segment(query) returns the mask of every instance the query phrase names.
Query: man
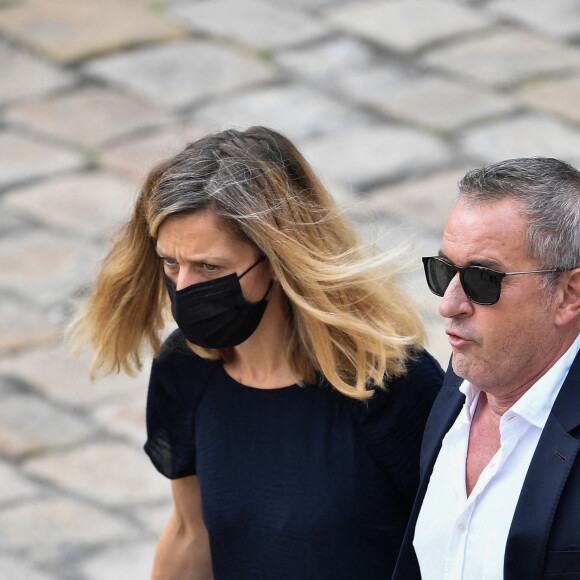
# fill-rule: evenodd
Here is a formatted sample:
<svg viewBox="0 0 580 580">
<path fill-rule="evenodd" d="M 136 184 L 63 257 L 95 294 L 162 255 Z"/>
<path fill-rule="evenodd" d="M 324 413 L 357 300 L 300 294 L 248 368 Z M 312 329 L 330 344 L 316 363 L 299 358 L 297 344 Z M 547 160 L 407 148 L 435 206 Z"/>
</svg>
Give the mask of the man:
<svg viewBox="0 0 580 580">
<path fill-rule="evenodd" d="M 439 311 L 447 320 L 446 330 L 452 349 L 452 360 L 441 392 L 434 405 L 424 435 L 421 462 L 421 484 L 393 579 L 400 580 L 438 580 L 481 579 L 532 580 L 542 578 L 580 579 L 580 347 L 580 173 L 566 163 L 550 158 L 511 159 L 467 174 L 459 184 L 460 194 L 446 221 L 439 257 L 423 258 L 429 288 L 441 298 Z"/>
</svg>

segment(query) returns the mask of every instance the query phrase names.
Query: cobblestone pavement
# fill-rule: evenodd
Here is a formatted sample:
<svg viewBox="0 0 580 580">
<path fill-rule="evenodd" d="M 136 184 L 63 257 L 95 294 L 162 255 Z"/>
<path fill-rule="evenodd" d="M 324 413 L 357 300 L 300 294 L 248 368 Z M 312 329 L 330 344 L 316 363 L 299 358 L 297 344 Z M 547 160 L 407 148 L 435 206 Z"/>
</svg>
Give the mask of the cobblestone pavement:
<svg viewBox="0 0 580 580">
<path fill-rule="evenodd" d="M 60 338 L 73 302 L 91 278 L 115 226 L 125 216 L 147 168 L 202 134 L 224 127 L 263 124 L 277 128 L 294 140 L 352 216 L 364 237 L 387 249 L 408 241 L 405 257 L 417 264 L 419 255 L 437 251 L 443 223 L 456 191 L 456 183 L 466 169 L 506 157 L 549 154 L 580 164 L 580 6 L 576 0 L 381 0 L 362 2 L 342 0 L 157 0 L 0 0 L 0 473 L 0 578 L 24 580 L 130 580 L 148 578 L 156 540 L 171 509 L 169 483 L 155 472 L 142 451 L 147 371 L 135 378 L 118 376 L 91 383 L 86 375 L 87 358 L 69 359 Z M 430 348 L 444 365 L 449 353 L 435 305 L 417 270 L 408 276 L 409 295 L 419 303 L 429 329 Z"/>
</svg>

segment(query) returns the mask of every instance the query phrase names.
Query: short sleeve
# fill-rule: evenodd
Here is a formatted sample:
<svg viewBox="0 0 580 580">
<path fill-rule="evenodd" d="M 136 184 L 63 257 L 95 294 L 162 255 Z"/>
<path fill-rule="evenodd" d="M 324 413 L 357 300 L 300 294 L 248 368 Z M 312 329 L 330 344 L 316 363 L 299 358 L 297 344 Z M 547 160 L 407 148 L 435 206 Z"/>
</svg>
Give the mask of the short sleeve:
<svg viewBox="0 0 580 580">
<path fill-rule="evenodd" d="M 174 479 L 196 474 L 195 425 L 195 418 L 198 405 L 208 380 L 216 363 L 200 358 L 189 349 L 179 330 L 175 331 L 165 342 L 158 357 L 153 360 L 150 377 L 147 400 L 146 420 L 147 426 L 147 440 L 144 449 L 158 471 L 170 479 Z"/>
<path fill-rule="evenodd" d="M 419 463 L 422 438 L 428 416 L 434 401 L 442 385 L 444 373 L 435 359 L 427 351 L 422 351 L 415 357 L 408 361 L 406 374 L 388 381 L 386 390 L 377 389 L 372 399 L 367 402 L 358 402 L 356 413 L 367 448 L 375 461 L 388 476 L 402 495 L 412 504 L 419 484 Z"/>
</svg>

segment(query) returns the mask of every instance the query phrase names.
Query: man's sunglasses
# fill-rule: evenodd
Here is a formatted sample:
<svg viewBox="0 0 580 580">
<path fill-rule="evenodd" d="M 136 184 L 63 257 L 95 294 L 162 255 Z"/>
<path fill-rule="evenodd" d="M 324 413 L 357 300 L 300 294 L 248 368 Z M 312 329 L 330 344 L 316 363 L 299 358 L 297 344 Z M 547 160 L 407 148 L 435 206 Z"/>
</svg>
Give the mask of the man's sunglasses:
<svg viewBox="0 0 580 580">
<path fill-rule="evenodd" d="M 500 297 L 502 279 L 507 276 L 538 273 L 556 272 L 558 269 L 517 272 L 500 272 L 483 266 L 468 266 L 462 267 L 452 264 L 438 257 L 422 257 L 428 287 L 435 295 L 443 297 L 450 283 L 458 271 L 461 285 L 468 299 L 474 303 L 481 305 L 491 305 L 496 303 Z"/>
</svg>

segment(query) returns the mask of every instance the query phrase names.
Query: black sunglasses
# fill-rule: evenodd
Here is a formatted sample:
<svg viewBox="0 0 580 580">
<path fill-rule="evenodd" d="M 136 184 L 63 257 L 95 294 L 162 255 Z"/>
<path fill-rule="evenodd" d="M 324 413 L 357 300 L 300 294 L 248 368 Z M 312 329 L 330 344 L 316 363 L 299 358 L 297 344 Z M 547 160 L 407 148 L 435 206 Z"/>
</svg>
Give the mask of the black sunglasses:
<svg viewBox="0 0 580 580">
<path fill-rule="evenodd" d="M 518 272 L 500 272 L 483 266 L 471 266 L 461 267 L 450 263 L 439 257 L 422 257 L 428 287 L 435 295 L 443 297 L 450 283 L 458 271 L 461 285 L 468 299 L 474 303 L 481 305 L 493 305 L 500 299 L 502 279 L 507 276 L 525 274 L 555 272 L 560 270 L 554 269 Z"/>
</svg>

